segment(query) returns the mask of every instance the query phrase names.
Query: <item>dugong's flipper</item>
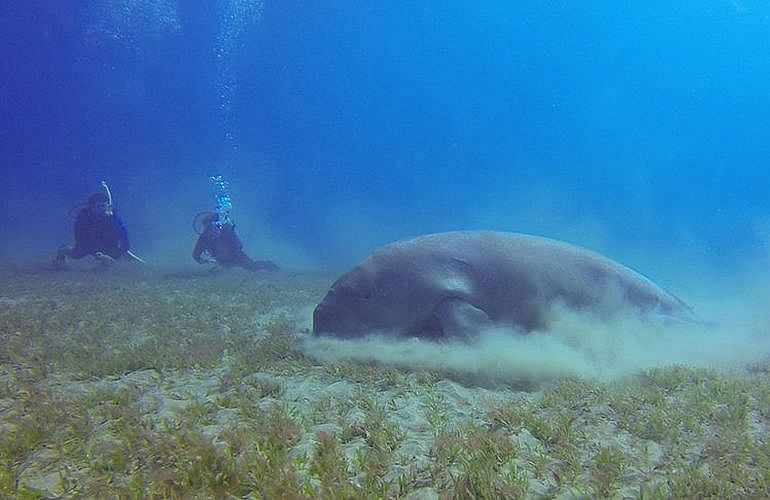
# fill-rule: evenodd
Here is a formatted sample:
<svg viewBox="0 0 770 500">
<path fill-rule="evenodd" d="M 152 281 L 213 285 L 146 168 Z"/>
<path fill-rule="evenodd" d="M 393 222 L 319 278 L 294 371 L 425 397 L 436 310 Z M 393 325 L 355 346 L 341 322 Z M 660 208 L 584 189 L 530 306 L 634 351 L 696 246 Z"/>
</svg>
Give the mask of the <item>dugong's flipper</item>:
<svg viewBox="0 0 770 500">
<path fill-rule="evenodd" d="M 440 304 L 435 307 L 434 315 L 440 325 L 443 336 L 447 338 L 470 338 L 475 336 L 481 331 L 492 327 L 493 323 L 487 313 L 464 300 L 455 298 L 444 299 Z"/>
</svg>

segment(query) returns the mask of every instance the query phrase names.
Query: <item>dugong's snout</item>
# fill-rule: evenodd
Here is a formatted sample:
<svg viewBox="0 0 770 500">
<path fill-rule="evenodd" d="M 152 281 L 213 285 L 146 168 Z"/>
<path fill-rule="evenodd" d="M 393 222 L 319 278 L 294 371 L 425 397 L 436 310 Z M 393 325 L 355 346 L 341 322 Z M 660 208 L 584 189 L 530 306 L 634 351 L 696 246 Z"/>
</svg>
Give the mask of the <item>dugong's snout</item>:
<svg viewBox="0 0 770 500">
<path fill-rule="evenodd" d="M 337 304 L 329 303 L 326 299 L 315 308 L 313 316 L 313 333 L 316 335 L 327 335 L 341 337 L 356 337 L 365 334 L 365 326 L 352 311 Z"/>
</svg>

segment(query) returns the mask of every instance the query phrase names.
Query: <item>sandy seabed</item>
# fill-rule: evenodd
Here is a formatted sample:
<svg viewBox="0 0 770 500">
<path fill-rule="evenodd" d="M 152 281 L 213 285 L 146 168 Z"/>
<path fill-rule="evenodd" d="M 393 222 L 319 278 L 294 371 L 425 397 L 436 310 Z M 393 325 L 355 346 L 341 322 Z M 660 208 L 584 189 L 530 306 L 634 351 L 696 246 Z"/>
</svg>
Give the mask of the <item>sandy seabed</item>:
<svg viewBox="0 0 770 500">
<path fill-rule="evenodd" d="M 260 273 L 118 268 L 105 272 L 83 268 L 55 271 L 39 266 L 7 266 L 0 268 L 0 497 L 34 498 L 689 498 L 770 497 L 770 362 L 763 360 L 732 369 L 663 363 L 607 373 L 532 366 L 519 369 L 476 362 L 472 346 L 377 340 L 346 342 L 313 339 L 309 333 L 311 312 L 335 277 L 301 272 Z M 522 359 L 497 357 L 493 364 L 523 363 Z"/>
</svg>

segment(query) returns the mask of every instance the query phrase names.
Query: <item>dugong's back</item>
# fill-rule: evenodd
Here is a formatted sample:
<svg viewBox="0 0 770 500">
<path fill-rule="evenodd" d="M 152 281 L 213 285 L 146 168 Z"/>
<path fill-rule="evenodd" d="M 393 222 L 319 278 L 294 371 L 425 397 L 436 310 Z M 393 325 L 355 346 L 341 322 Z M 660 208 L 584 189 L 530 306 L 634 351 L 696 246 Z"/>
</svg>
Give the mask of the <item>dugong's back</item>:
<svg viewBox="0 0 770 500">
<path fill-rule="evenodd" d="M 422 236 L 383 247 L 373 258 L 379 253 L 392 255 L 396 252 L 421 264 L 423 272 L 430 272 L 433 266 L 450 260 L 459 263 L 473 285 L 473 294 L 486 305 L 484 309 L 493 319 L 505 319 L 507 313 L 516 312 L 516 308 L 525 309 L 522 316 L 532 316 L 531 308 L 539 305 L 546 308 L 556 301 L 575 308 L 587 308 L 598 313 L 608 313 L 619 306 L 630 306 L 643 313 L 659 313 L 665 315 L 690 317 L 690 308 L 681 300 L 663 289 L 644 276 L 621 264 L 599 254 L 578 246 L 547 238 L 525 234 L 489 231 L 457 231 Z M 543 325 L 520 325 L 529 330 Z"/>
</svg>

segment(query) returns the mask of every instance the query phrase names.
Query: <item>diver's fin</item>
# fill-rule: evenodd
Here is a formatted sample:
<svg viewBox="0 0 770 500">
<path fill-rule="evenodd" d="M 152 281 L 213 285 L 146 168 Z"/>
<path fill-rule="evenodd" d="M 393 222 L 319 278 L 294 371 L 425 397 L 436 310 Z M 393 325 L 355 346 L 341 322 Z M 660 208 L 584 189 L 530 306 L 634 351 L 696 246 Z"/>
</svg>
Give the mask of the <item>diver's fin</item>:
<svg viewBox="0 0 770 500">
<path fill-rule="evenodd" d="M 139 263 L 146 264 L 146 261 L 139 257 L 135 254 L 129 250 L 129 251 L 126 252 L 126 255 L 132 260 Z"/>
</svg>

